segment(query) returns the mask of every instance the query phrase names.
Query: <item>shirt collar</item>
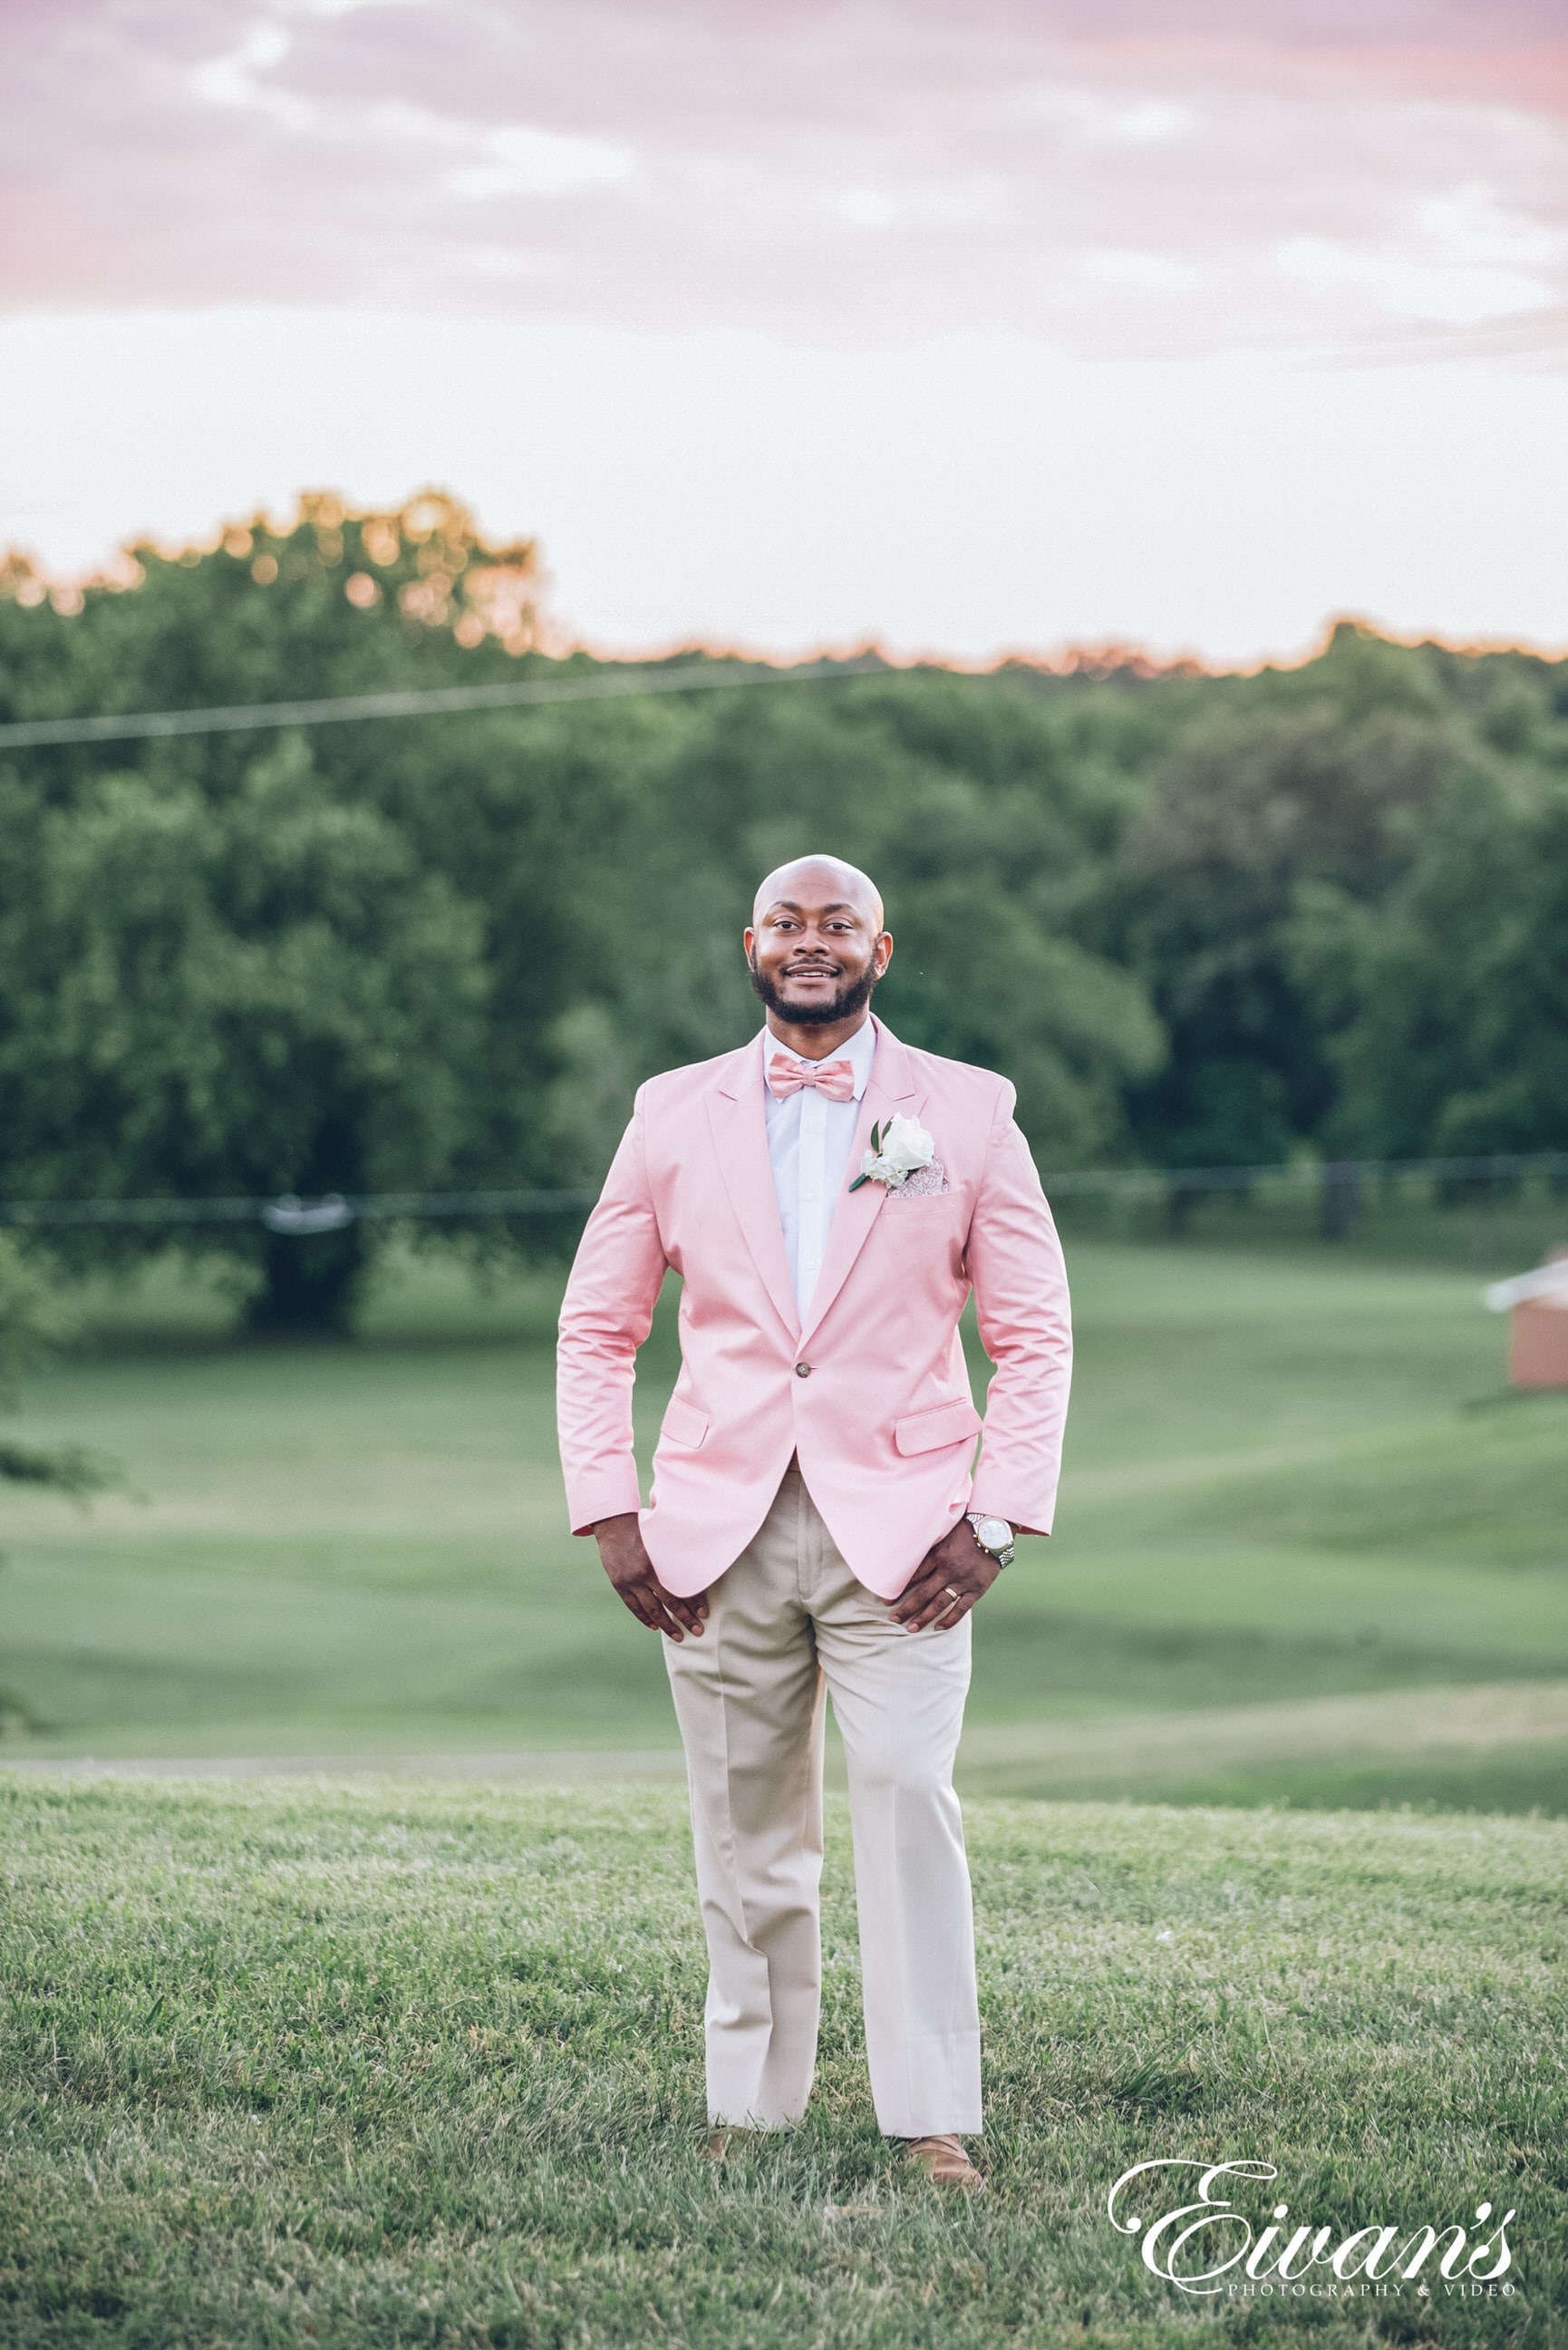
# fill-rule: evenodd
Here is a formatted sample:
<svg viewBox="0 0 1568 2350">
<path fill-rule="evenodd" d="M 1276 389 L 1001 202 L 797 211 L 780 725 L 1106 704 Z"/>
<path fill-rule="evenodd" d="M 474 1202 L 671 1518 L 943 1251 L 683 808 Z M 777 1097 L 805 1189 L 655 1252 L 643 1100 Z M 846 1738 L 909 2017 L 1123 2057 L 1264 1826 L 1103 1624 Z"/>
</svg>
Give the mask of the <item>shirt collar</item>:
<svg viewBox="0 0 1568 2350">
<path fill-rule="evenodd" d="M 865 1093 L 875 1056 L 877 1035 L 874 1021 L 868 1013 L 861 1026 L 831 1058 L 846 1058 L 850 1062 L 854 1081 L 854 1098 L 858 1101 Z M 762 1049 L 765 1069 L 769 1058 L 775 1053 L 804 1062 L 807 1057 L 798 1054 L 777 1038 L 764 1026 L 762 1035 Z"/>
</svg>

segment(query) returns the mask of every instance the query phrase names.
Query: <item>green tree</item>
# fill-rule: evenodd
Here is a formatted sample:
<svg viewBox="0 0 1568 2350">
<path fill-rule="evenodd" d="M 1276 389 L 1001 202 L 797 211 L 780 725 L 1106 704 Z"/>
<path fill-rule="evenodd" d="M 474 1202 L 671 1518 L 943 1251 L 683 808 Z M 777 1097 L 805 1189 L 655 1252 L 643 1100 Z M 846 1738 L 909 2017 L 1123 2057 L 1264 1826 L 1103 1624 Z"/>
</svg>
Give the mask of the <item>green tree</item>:
<svg viewBox="0 0 1568 2350">
<path fill-rule="evenodd" d="M 485 977 L 482 918 L 441 875 L 421 870 L 404 836 L 372 807 L 342 805 L 323 785 L 302 742 L 286 740 L 247 770 L 234 793 L 214 802 L 177 775 L 112 774 L 83 786 L 67 808 L 13 779 L 0 817 L 16 845 L 0 920 L 5 1018 L 0 1046 L 7 1180 L 38 1198 L 316 1194 L 439 1186 L 459 1160 L 481 1081 Z M 367 1226 L 301 1240 L 239 1223 L 187 1227 L 183 1243 L 236 1260 L 251 1275 L 250 1319 L 260 1327 L 332 1326 L 347 1318 L 368 1257 Z M 126 1253 L 168 1235 L 114 1226 L 75 1241 L 76 1253 Z"/>
<path fill-rule="evenodd" d="M 1352 904 L 1376 908 L 1409 864 L 1426 809 L 1463 749 L 1449 722 L 1408 709 L 1369 710 L 1348 723 L 1331 702 L 1300 700 L 1269 708 L 1238 692 L 1212 719 L 1190 731 L 1157 774 L 1149 799 L 1129 824 L 1119 848 L 1112 932 L 1127 962 L 1143 975 L 1171 1040 L 1168 1063 L 1132 1097 L 1133 1128 L 1154 1163 L 1240 1165 L 1280 1160 L 1322 1133 L 1335 1099 L 1337 1077 L 1313 995 L 1303 985 L 1292 948 L 1293 927 L 1303 892 L 1329 886 Z"/>
<path fill-rule="evenodd" d="M 467 509 L 442 491 L 423 491 L 395 511 L 352 513 L 332 494 L 306 494 L 291 520 L 276 525 L 263 515 L 223 528 L 210 544 L 170 551 L 144 543 L 129 548 L 119 578 L 49 597 L 33 567 L 16 555 L 0 563 L 0 710 L 12 718 L 272 702 L 512 676 L 535 639 L 537 584 L 533 544 L 486 542 Z M 182 751 L 190 771 L 216 780 L 235 774 L 254 753 L 253 740 L 192 737 Z M 57 780 L 95 771 L 103 754 L 80 747 L 51 753 L 44 764 Z"/>
<path fill-rule="evenodd" d="M 1292 938 L 1295 967 L 1326 1035 L 1344 1085 L 1334 1135 L 1340 1149 L 1382 1157 L 1461 1156 L 1568 1149 L 1568 775 L 1475 755 L 1454 772 L 1433 810 L 1409 872 L 1376 917 L 1342 892 L 1322 890 L 1303 903 Z"/>
</svg>

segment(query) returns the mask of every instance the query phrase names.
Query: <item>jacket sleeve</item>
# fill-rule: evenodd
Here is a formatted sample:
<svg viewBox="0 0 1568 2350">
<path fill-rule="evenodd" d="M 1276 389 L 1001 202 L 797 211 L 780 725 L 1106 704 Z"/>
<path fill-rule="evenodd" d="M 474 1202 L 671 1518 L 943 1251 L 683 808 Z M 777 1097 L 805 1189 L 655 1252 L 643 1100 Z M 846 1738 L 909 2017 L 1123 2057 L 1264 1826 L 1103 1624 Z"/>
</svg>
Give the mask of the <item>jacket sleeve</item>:
<svg viewBox="0 0 1568 2350">
<path fill-rule="evenodd" d="M 1012 1116 L 1016 1091 L 1006 1084 L 999 1098 L 966 1253 L 982 1347 L 995 1367 L 987 1399 L 981 1452 L 970 1503 L 971 1510 L 1007 1518 L 1025 1532 L 1049 1534 L 1053 1522 L 1071 1378 L 1072 1334 L 1065 1267 L 1055 1227 L 1026 1142 Z"/>
<path fill-rule="evenodd" d="M 586 1535 L 599 1519 L 639 1510 L 640 1495 L 633 1449 L 632 1401 L 636 1353 L 647 1337 L 667 1265 L 647 1176 L 642 1095 L 639 1090 L 633 1114 L 576 1252 L 559 1317 L 557 1357 L 557 1430 L 572 1533 Z"/>
</svg>

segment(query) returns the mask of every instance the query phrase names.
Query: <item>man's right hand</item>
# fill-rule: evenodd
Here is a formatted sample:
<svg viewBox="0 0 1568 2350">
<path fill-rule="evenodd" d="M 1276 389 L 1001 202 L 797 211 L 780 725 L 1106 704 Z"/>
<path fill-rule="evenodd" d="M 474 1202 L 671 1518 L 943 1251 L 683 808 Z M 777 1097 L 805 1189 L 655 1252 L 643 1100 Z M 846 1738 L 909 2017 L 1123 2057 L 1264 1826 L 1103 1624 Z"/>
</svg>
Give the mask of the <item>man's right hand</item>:
<svg viewBox="0 0 1568 2350">
<path fill-rule="evenodd" d="M 687 1633 L 701 1638 L 709 1610 L 705 1593 L 685 1599 L 668 1591 L 661 1584 L 643 1542 L 637 1513 L 628 1513 L 597 1522 L 593 1529 L 606 1573 L 626 1607 L 644 1624 L 680 1643 Z"/>
</svg>

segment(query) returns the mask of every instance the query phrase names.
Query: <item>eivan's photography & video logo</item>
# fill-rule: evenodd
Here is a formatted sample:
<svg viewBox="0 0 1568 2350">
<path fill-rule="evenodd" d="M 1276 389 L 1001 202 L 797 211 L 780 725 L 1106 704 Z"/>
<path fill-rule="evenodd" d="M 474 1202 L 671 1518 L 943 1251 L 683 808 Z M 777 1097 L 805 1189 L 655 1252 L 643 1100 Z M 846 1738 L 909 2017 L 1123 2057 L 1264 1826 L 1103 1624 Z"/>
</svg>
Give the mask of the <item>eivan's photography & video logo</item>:
<svg viewBox="0 0 1568 2350">
<path fill-rule="evenodd" d="M 1251 2183 L 1257 2198 L 1279 2175 L 1274 2166 L 1255 2159 L 1208 2162 L 1197 2158 L 1166 2158 L 1134 2165 L 1117 2178 L 1107 2196 L 1107 2215 L 1118 2233 L 1139 2240 L 1140 2258 L 1150 2274 L 1190 2295 L 1272 2300 L 1314 2299 L 1512 2297 L 1520 2288 L 1510 2274 L 1514 2256 L 1506 2230 L 1518 2215 L 1512 2207 L 1496 2218 L 1490 2199 L 1473 2207 L 1478 2237 L 1460 2222 L 1420 2218 L 1346 2227 L 1330 2220 L 1293 2218 L 1288 2200 L 1272 2202 L 1265 2221 L 1246 2207 L 1245 2188 Z"/>
</svg>

